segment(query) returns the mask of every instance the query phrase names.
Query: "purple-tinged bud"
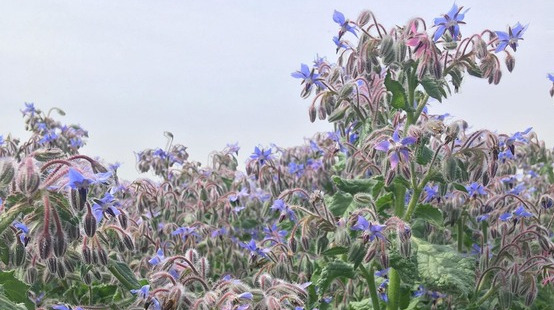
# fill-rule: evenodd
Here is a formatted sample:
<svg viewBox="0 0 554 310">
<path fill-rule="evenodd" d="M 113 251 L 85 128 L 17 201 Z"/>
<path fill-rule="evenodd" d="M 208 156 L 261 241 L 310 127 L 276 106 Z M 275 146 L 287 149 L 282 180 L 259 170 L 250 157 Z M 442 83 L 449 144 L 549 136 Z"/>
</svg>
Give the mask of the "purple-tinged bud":
<svg viewBox="0 0 554 310">
<path fill-rule="evenodd" d="M 57 262 L 57 274 L 61 279 L 65 278 L 66 274 L 66 270 L 64 265 L 61 259 L 58 259 Z"/>
<path fill-rule="evenodd" d="M 92 213 L 89 207 L 89 212 L 86 213 L 83 223 L 84 223 L 84 229 L 87 236 L 92 237 L 94 236 L 97 228 L 97 224 L 96 219 Z"/>
<path fill-rule="evenodd" d="M 15 174 L 15 167 L 13 163 L 13 159 L 11 158 L 2 158 L 4 159 L 0 159 L 0 185 L 6 185 L 10 183 L 13 179 Z"/>
<path fill-rule="evenodd" d="M 389 266 L 389 258 L 388 254 L 384 251 L 381 251 L 380 256 L 379 255 L 380 262 L 384 269 L 388 268 Z"/>
<path fill-rule="evenodd" d="M 554 97 L 554 82 L 553 85 L 549 92 L 550 96 L 553 97 Z"/>
<path fill-rule="evenodd" d="M 25 279 L 24 279 L 27 284 L 30 285 L 34 284 L 36 281 L 38 276 L 38 272 L 36 268 L 33 266 L 29 266 L 26 271 L 25 274 Z"/>
<path fill-rule="evenodd" d="M 318 118 L 321 120 L 325 120 L 327 116 L 327 112 L 324 105 L 322 104 L 320 104 L 318 108 Z"/>
<path fill-rule="evenodd" d="M 44 260 L 48 258 L 50 255 L 52 251 L 52 238 L 49 232 L 47 231 L 41 234 L 40 234 L 37 240 L 38 249 L 39 255 L 40 258 Z"/>
<path fill-rule="evenodd" d="M 82 247 L 82 255 L 83 259 L 86 264 L 91 264 L 92 262 L 92 255 L 91 250 L 88 246 L 84 245 Z"/>
<path fill-rule="evenodd" d="M 83 281 L 86 285 L 91 285 L 92 281 L 92 280 L 91 276 L 89 272 L 85 272 L 87 273 L 81 273 L 81 277 Z"/>
<path fill-rule="evenodd" d="M 288 245 L 292 252 L 295 253 L 296 253 L 297 249 L 297 243 L 296 238 L 293 237 L 295 236 L 291 236 L 288 240 Z"/>
<path fill-rule="evenodd" d="M 124 244 L 127 248 L 128 249 L 132 251 L 134 250 L 134 244 L 132 239 L 129 235 L 125 234 L 123 237 L 123 242 Z"/>
<path fill-rule="evenodd" d="M 484 58 L 488 55 L 488 51 L 486 42 L 480 37 L 476 36 L 473 40 L 473 49 L 478 59 L 482 59 Z"/>
<path fill-rule="evenodd" d="M 75 265 L 73 261 L 67 258 L 64 258 L 63 261 L 64 265 L 66 269 L 69 273 L 73 273 L 75 269 Z"/>
<path fill-rule="evenodd" d="M 46 162 L 52 160 L 59 159 L 64 157 L 64 153 L 61 149 L 57 148 L 49 148 L 47 149 L 40 149 L 33 152 L 33 157 L 38 161 L 42 162 Z"/>
<path fill-rule="evenodd" d="M 490 227 L 489 230 L 492 238 L 495 239 L 499 238 L 500 236 L 498 231 L 496 227 Z"/>
<path fill-rule="evenodd" d="M 70 224 L 68 223 L 66 227 L 67 231 L 67 235 L 69 240 L 72 241 L 79 239 L 80 239 L 80 230 L 78 226 L 76 225 Z"/>
<path fill-rule="evenodd" d="M 483 174 L 482 178 L 481 182 L 482 181 L 483 186 L 485 186 L 485 187 L 489 184 L 490 178 L 489 179 L 489 174 L 486 170 Z"/>
<path fill-rule="evenodd" d="M 333 110 L 332 113 L 330 113 L 328 117 L 328 121 L 332 123 L 343 119 L 349 107 L 348 105 L 342 105 Z"/>
<path fill-rule="evenodd" d="M 359 15 L 356 22 L 359 27 L 362 27 L 366 25 L 369 21 L 372 15 L 371 11 L 367 10 L 363 10 Z"/>
<path fill-rule="evenodd" d="M 162 310 L 163 309 L 180 309 L 181 303 L 181 297 L 183 293 L 180 286 L 173 286 L 170 290 L 168 296 L 164 302 Z"/>
<path fill-rule="evenodd" d="M 535 282 L 532 282 L 529 290 L 526 296 L 525 297 L 525 305 L 528 307 L 530 307 L 534 302 L 537 296 L 538 292 L 538 290 Z"/>
<path fill-rule="evenodd" d="M 93 250 L 91 251 L 92 257 L 92 263 L 94 264 L 98 264 L 99 261 L 98 252 Z"/>
<path fill-rule="evenodd" d="M 393 170 L 389 170 L 386 175 L 385 180 L 385 184 L 386 186 L 390 186 L 392 183 L 396 175 L 396 172 Z"/>
<path fill-rule="evenodd" d="M 326 111 L 326 115 L 330 115 L 333 111 L 335 107 L 335 99 L 333 95 L 326 95 L 325 94 L 321 100 L 321 104 L 322 103 Z"/>
<path fill-rule="evenodd" d="M 118 220 L 120 224 L 120 225 L 124 230 L 128 228 L 128 217 L 126 213 L 125 212 L 121 212 L 118 216 Z"/>
<path fill-rule="evenodd" d="M 38 189 L 40 184 L 40 176 L 36 169 L 34 164 L 33 159 L 34 158 L 28 157 L 25 161 L 23 166 L 18 170 L 16 179 L 18 188 L 21 192 L 28 196 L 30 196 L 35 193 Z"/>
<path fill-rule="evenodd" d="M 385 35 L 381 40 L 380 45 L 380 54 L 383 60 L 384 64 L 388 65 L 388 64 L 392 63 L 395 59 L 396 55 L 395 56 L 394 42 L 393 38 L 389 35 Z"/>
<path fill-rule="evenodd" d="M 550 241 L 544 236 L 541 235 L 538 239 L 540 247 L 544 250 L 542 251 L 550 252 L 551 248 L 552 250 L 552 245 Z"/>
<path fill-rule="evenodd" d="M 98 258 L 99 262 L 103 265 L 107 265 L 108 261 L 108 256 L 106 251 L 102 248 L 98 248 L 97 253 L 98 251 Z"/>
<path fill-rule="evenodd" d="M 329 243 L 329 239 L 325 236 L 327 235 L 322 235 L 317 239 L 316 244 L 318 253 L 320 253 L 324 251 L 327 247 Z M 303 245 L 303 246 L 308 249 L 309 249 L 309 239 L 305 237 L 306 241 L 302 241 L 304 244 L 304 242 L 307 244 Z M 335 237 L 336 239 L 336 234 Z"/>
<path fill-rule="evenodd" d="M 69 192 L 69 203 L 73 210 L 77 211 L 81 211 L 84 207 L 86 202 L 87 190 L 83 188 L 84 189 L 75 189 L 71 188 Z"/>
<path fill-rule="evenodd" d="M 301 237 L 301 244 L 304 251 L 308 251 L 310 247 L 309 246 L 309 238 L 307 236 L 303 235 Z"/>
<path fill-rule="evenodd" d="M 375 256 L 377 252 L 377 249 L 376 244 L 378 243 L 372 243 L 368 248 L 368 249 L 364 258 L 364 260 L 366 263 L 372 260 Z"/>
<path fill-rule="evenodd" d="M 19 242 L 16 242 L 15 247 L 13 250 L 13 257 L 12 255 L 13 260 L 13 264 L 16 266 L 21 266 L 24 264 L 26 257 L 26 251 L 24 245 Z"/>
<path fill-rule="evenodd" d="M 402 176 L 408 180 L 412 179 L 411 178 L 411 173 L 409 167 L 406 165 L 399 165 L 401 168 Z"/>
<path fill-rule="evenodd" d="M 493 75 L 493 81 L 494 85 L 498 85 L 501 79 L 502 75 L 502 71 L 499 69 L 495 70 L 495 71 Z"/>
<path fill-rule="evenodd" d="M 308 111 L 309 112 L 309 116 L 310 122 L 314 123 L 317 117 L 317 111 L 315 107 L 315 105 L 311 104 Z"/>
<path fill-rule="evenodd" d="M 67 244 L 65 238 L 65 236 L 62 230 L 57 230 L 54 234 L 52 239 L 53 245 L 54 255 L 57 257 L 62 257 L 65 253 L 67 248 Z"/>
<path fill-rule="evenodd" d="M 509 53 L 507 53 L 505 60 L 506 66 L 509 72 L 512 72 L 515 66 L 515 58 Z"/>
<path fill-rule="evenodd" d="M 56 257 L 49 257 L 47 261 L 47 265 L 48 269 L 51 274 L 56 274 L 58 265 Z"/>
</svg>

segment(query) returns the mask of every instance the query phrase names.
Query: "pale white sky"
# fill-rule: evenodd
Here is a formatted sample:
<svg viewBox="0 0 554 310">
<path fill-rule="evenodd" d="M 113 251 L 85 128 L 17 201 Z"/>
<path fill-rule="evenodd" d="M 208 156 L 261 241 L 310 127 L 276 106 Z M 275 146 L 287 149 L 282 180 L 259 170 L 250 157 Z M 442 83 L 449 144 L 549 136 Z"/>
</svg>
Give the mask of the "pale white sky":
<svg viewBox="0 0 554 310">
<path fill-rule="evenodd" d="M 239 141 L 242 162 L 257 144 L 298 145 L 316 132 L 329 130 L 331 126 L 324 122 L 309 123 L 307 111 L 310 100 L 300 99 L 300 83 L 289 75 L 303 63 L 311 64 L 316 54 L 335 60 L 335 46 L 331 40 L 338 28 L 332 20 L 333 9 L 341 10 L 348 18 L 355 19 L 362 9 L 371 9 L 386 28 L 405 23 L 410 18 L 420 16 L 428 21 L 449 10 L 453 2 L 432 0 L 418 1 L 212 1 L 0 1 L 0 135 L 10 133 L 26 139 L 20 110 L 25 102 L 32 102 L 44 111 L 56 105 L 68 114 L 60 120 L 66 123 L 79 123 L 89 131 L 90 137 L 84 153 L 123 163 L 120 173 L 124 178 L 136 178 L 134 151 L 165 146 L 164 130 L 173 132 L 176 142 L 187 146 L 192 159 L 206 163 L 210 151 L 223 148 L 226 144 Z M 554 146 L 554 100 L 547 95 L 551 85 L 545 74 L 554 71 L 554 28 L 551 15 L 554 10 L 554 1 L 467 0 L 456 3 L 470 8 L 461 31 L 465 35 L 486 29 L 506 31 L 507 26 L 517 23 L 530 24 L 516 55 L 516 66 L 513 74 L 505 74 L 500 85 L 491 87 L 486 81 L 468 78 L 462 87 L 462 93 L 450 97 L 446 102 L 433 104 L 432 112 L 448 112 L 469 122 L 474 129 L 487 128 L 510 133 L 532 126 L 550 146 Z"/>
</svg>

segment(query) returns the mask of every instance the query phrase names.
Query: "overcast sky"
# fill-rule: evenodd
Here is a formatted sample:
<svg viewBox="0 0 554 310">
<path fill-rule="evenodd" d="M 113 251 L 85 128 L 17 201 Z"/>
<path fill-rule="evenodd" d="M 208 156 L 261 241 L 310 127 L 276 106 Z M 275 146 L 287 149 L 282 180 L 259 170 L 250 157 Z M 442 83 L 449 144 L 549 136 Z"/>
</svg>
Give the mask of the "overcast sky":
<svg viewBox="0 0 554 310">
<path fill-rule="evenodd" d="M 227 143 L 240 142 L 242 162 L 256 145 L 268 146 L 270 142 L 282 146 L 298 145 L 318 131 L 327 131 L 332 127 L 324 122 L 309 123 L 307 111 L 310 100 L 301 100 L 299 81 L 290 77 L 290 73 L 299 69 L 301 63 L 311 64 L 316 54 L 335 62 L 335 46 L 331 40 L 338 30 L 332 19 L 333 9 L 341 10 L 348 18 L 355 19 L 361 10 L 370 9 L 387 29 L 419 15 L 431 23 L 433 18 L 448 11 L 453 2 L 432 0 L 420 1 L 260 1 L 26 1 L 0 1 L 0 133 L 27 138 L 19 111 L 27 101 L 44 110 L 57 106 L 67 113 L 62 122 L 79 124 L 89 131 L 90 137 L 83 153 L 123 163 L 120 174 L 129 179 L 136 177 L 134 151 L 165 146 L 164 130 L 173 132 L 176 142 L 188 146 L 191 159 L 206 162 L 210 151 L 224 148 Z M 467 0 L 456 3 L 470 8 L 461 31 L 466 35 L 486 29 L 506 31 L 507 26 L 519 22 L 530 25 L 516 54 L 516 65 L 513 74 L 505 73 L 499 86 L 490 86 L 486 81 L 467 78 L 461 91 L 441 104 L 433 104 L 431 111 L 438 113 L 448 112 L 469 122 L 473 129 L 487 128 L 510 133 L 532 126 L 549 146 L 554 146 L 554 102 L 548 93 L 552 84 L 546 79 L 546 73 L 554 71 L 554 27 L 552 21 L 554 1 Z"/>
</svg>

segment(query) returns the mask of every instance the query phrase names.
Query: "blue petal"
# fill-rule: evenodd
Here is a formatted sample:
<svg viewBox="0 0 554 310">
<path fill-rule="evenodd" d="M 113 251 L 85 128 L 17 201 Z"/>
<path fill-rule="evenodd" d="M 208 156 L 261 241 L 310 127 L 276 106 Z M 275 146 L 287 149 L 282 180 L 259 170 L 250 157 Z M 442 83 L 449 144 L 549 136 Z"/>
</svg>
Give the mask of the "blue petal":
<svg viewBox="0 0 554 310">
<path fill-rule="evenodd" d="M 345 23 L 345 18 L 344 14 L 336 10 L 335 10 L 333 15 L 333 19 L 337 24 L 342 25 Z"/>
<path fill-rule="evenodd" d="M 441 26 L 438 27 L 433 37 L 433 39 L 435 42 L 439 40 L 442 36 L 444 33 L 446 29 L 446 27 L 441 25 Z"/>
</svg>

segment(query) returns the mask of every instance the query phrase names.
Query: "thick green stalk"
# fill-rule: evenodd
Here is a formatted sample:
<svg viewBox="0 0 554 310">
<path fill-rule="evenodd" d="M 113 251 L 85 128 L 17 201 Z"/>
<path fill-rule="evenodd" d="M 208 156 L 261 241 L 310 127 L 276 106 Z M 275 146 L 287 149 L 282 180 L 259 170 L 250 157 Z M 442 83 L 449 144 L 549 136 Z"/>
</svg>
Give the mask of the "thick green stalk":
<svg viewBox="0 0 554 310">
<path fill-rule="evenodd" d="M 413 214 L 421 193 L 422 192 L 421 187 L 418 186 L 414 188 L 414 191 L 409 202 L 407 210 L 405 214 L 404 219 L 407 223 L 410 221 Z"/>
<path fill-rule="evenodd" d="M 360 271 L 361 269 L 363 275 L 367 282 L 370 293 L 373 309 L 378 310 L 380 310 L 379 300 L 375 283 L 374 268 L 373 264 L 372 262 L 369 272 L 368 271 L 363 265 L 364 264 L 360 264 Z"/>
<path fill-rule="evenodd" d="M 390 268 L 389 272 L 388 273 L 389 278 L 388 291 L 388 297 L 387 310 L 397 310 L 399 306 L 400 294 L 400 278 L 398 273 L 394 268 Z"/>
<path fill-rule="evenodd" d="M 396 217 L 402 218 L 404 214 L 405 210 L 405 199 L 406 189 L 403 185 L 399 184 L 395 184 L 395 206 L 394 213 Z"/>
<path fill-rule="evenodd" d="M 484 220 L 483 222 L 482 220 L 481 226 L 483 237 L 483 242 L 481 246 L 483 250 L 487 246 L 488 240 L 488 224 L 486 220 Z"/>
</svg>

